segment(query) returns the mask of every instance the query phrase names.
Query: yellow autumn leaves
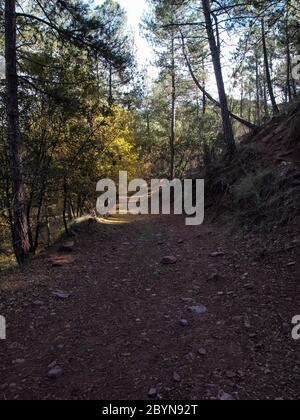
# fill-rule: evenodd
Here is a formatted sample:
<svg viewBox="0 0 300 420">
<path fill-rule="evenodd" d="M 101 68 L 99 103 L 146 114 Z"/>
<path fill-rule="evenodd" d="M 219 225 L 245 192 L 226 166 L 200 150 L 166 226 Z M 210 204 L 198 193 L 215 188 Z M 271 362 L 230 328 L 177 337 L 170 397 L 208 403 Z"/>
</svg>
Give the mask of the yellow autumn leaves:
<svg viewBox="0 0 300 420">
<path fill-rule="evenodd" d="M 118 106 L 113 106 L 110 115 L 105 117 L 102 116 L 97 118 L 97 123 L 99 127 L 99 139 L 102 143 L 102 150 L 97 163 L 97 170 L 101 177 L 105 176 L 117 181 L 119 176 L 119 171 L 123 170 L 128 172 L 129 177 L 133 178 L 143 175 L 144 165 L 139 146 L 138 129 L 137 131 L 139 117 L 132 111 L 127 110 Z"/>
</svg>

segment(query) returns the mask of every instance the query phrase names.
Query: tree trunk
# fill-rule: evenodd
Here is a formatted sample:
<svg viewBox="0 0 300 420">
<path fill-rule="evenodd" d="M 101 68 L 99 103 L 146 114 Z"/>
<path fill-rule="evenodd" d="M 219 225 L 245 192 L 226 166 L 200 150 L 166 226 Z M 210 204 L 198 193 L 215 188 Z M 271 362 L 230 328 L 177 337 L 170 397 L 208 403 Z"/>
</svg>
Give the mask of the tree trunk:
<svg viewBox="0 0 300 420">
<path fill-rule="evenodd" d="M 287 78 L 286 82 L 287 88 L 287 93 L 288 101 L 291 102 L 292 100 L 292 94 L 291 77 L 292 69 L 291 56 L 290 43 L 289 22 L 289 2 L 287 2 L 287 9 L 285 25 L 286 39 L 286 46 L 287 66 L 287 75 L 286 73 Z"/>
<path fill-rule="evenodd" d="M 50 222 L 48 216 L 48 214 L 46 214 L 45 219 L 47 234 L 47 246 L 50 247 L 52 243 L 51 231 Z"/>
<path fill-rule="evenodd" d="M 202 57 L 202 63 L 203 79 L 202 83 L 205 91 L 206 88 L 205 71 L 205 66 L 204 57 Z M 203 104 L 203 115 L 207 114 L 206 113 L 206 108 L 207 104 L 205 92 L 203 92 L 203 100 L 202 98 Z"/>
<path fill-rule="evenodd" d="M 221 42 L 220 38 L 219 23 L 217 15 L 215 13 L 211 13 L 211 15 L 215 23 L 216 33 L 216 43 L 219 56 L 220 56 L 221 52 Z"/>
<path fill-rule="evenodd" d="M 24 264 L 28 259 L 30 252 L 30 246 L 28 228 L 23 170 L 23 165 L 21 157 L 21 137 L 19 121 L 18 88 L 17 63 L 16 54 L 16 0 L 5 0 L 5 48 L 6 70 L 6 102 L 7 124 L 7 140 L 9 155 L 10 171 L 12 183 L 12 211 L 13 215 L 12 226 L 12 234 L 14 251 L 19 264 Z"/>
<path fill-rule="evenodd" d="M 173 180 L 175 177 L 175 151 L 176 129 L 176 82 L 175 59 L 175 38 L 174 29 L 172 29 L 171 52 L 171 69 L 172 87 L 171 110 L 171 119 L 170 142 L 170 180 Z"/>
<path fill-rule="evenodd" d="M 250 90 L 249 95 L 249 102 L 248 115 L 248 119 L 251 123 L 252 119 L 252 94 Z"/>
<path fill-rule="evenodd" d="M 44 183 L 43 184 L 41 187 L 40 193 L 39 197 L 38 210 L 36 218 L 36 227 L 34 244 L 33 253 L 36 253 L 37 250 L 39 245 L 39 241 L 41 228 L 41 221 L 42 211 L 44 203 L 45 196 L 46 192 L 46 187 Z"/>
<path fill-rule="evenodd" d="M 68 195 L 68 182 L 66 178 L 64 178 L 63 190 L 64 194 L 63 212 L 63 220 L 65 231 L 66 234 L 69 235 L 69 231 L 67 217 L 67 213 Z"/>
<path fill-rule="evenodd" d="M 108 102 L 110 106 L 113 105 L 114 100 L 113 97 L 113 85 L 112 87 L 113 81 L 113 71 L 112 66 L 113 65 L 109 64 L 109 89 L 108 98 Z"/>
<path fill-rule="evenodd" d="M 265 26 L 264 19 L 262 19 L 262 33 L 263 53 L 264 57 L 265 71 L 268 89 L 273 109 L 273 113 L 276 114 L 280 113 L 275 97 L 273 87 L 270 70 L 268 53 L 267 49 L 266 38 Z"/>
<path fill-rule="evenodd" d="M 228 156 L 232 156 L 236 152 L 236 147 L 230 115 L 228 105 L 225 89 L 222 71 L 220 56 L 213 29 L 211 14 L 211 7 L 210 0 L 202 0 L 203 9 L 205 18 L 206 26 L 210 48 L 214 67 L 215 74 L 218 90 L 222 114 L 224 137 L 226 143 Z"/>
<path fill-rule="evenodd" d="M 147 109 L 146 114 L 147 131 L 147 133 L 148 144 L 150 144 L 151 139 L 151 135 L 150 118 L 150 111 L 151 110 Z"/>
<path fill-rule="evenodd" d="M 288 101 L 291 102 L 293 97 L 292 91 L 291 80 L 291 71 L 292 67 L 291 62 L 291 58 L 290 47 L 288 43 L 287 48 L 287 89 Z"/>
<path fill-rule="evenodd" d="M 255 58 L 256 76 L 256 122 L 259 126 L 261 122 L 261 108 L 260 91 L 260 87 L 259 82 L 260 78 L 259 69 L 259 60 L 257 51 L 255 51 Z"/>
<path fill-rule="evenodd" d="M 266 82 L 264 79 L 263 87 L 264 103 L 264 107 L 265 119 L 268 120 L 270 118 L 269 109 L 267 93 L 267 87 Z"/>
</svg>

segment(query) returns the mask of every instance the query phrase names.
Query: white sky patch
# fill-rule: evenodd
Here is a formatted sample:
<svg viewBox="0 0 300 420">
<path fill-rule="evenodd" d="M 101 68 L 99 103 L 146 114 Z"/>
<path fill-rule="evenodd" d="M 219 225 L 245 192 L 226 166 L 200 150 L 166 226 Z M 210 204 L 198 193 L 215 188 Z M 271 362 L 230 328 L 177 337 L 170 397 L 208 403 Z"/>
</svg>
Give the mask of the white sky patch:
<svg viewBox="0 0 300 420">
<path fill-rule="evenodd" d="M 128 25 L 133 34 L 136 47 L 137 59 L 140 70 L 146 68 L 148 73 L 150 77 L 155 77 L 157 74 L 157 70 L 153 64 L 155 57 L 153 50 L 151 46 L 142 34 L 140 27 L 144 14 L 147 9 L 147 4 L 146 0 L 118 0 L 118 2 L 122 8 L 126 10 L 128 21 Z M 95 0 L 95 4 L 99 4 L 103 3 L 103 0 Z"/>
<path fill-rule="evenodd" d="M 126 10 L 127 14 L 129 27 L 130 27 L 134 34 L 138 64 L 140 69 L 146 70 L 148 75 L 149 79 L 155 79 L 158 75 L 158 69 L 154 66 L 155 56 L 154 52 L 151 46 L 145 38 L 142 33 L 141 25 L 143 17 L 147 9 L 147 4 L 146 0 L 118 0 L 119 4 Z"/>
<path fill-rule="evenodd" d="M 144 15 L 148 7 L 146 0 L 118 0 L 118 2 L 121 6 L 126 11 L 128 19 L 128 24 L 134 36 L 135 41 L 138 65 L 140 70 L 144 68 L 146 69 L 149 77 L 149 79 L 155 79 L 158 75 L 159 70 L 154 66 L 155 54 L 151 46 L 143 35 L 140 26 Z M 232 94 L 234 93 L 238 95 L 238 92 L 233 92 L 232 85 L 232 73 L 233 69 L 230 61 L 231 53 L 236 49 L 236 42 L 232 42 L 229 38 L 227 34 L 223 34 L 223 41 L 225 41 L 225 45 L 223 47 L 223 71 L 227 94 Z M 212 65 L 208 71 L 210 75 L 207 86 L 210 93 L 217 98 L 217 88 Z M 95 4 L 101 4 L 104 0 L 95 0 Z"/>
<path fill-rule="evenodd" d="M 138 60 L 141 65 L 146 65 L 150 63 L 154 59 L 154 55 L 151 47 L 141 33 L 140 26 L 143 16 L 147 8 L 146 0 L 118 0 L 119 4 L 126 10 L 128 18 L 128 23 L 133 31 L 135 37 L 135 41 L 137 48 Z"/>
</svg>

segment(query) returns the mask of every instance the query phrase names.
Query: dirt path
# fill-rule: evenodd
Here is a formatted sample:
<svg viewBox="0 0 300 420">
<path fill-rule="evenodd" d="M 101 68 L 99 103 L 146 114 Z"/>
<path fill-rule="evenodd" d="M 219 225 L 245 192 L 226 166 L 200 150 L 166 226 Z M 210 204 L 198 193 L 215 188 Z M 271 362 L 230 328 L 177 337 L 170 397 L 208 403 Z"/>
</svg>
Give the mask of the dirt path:
<svg viewBox="0 0 300 420">
<path fill-rule="evenodd" d="M 172 399 L 209 399 L 234 397 L 234 399 L 279 398 L 300 399 L 300 343 L 291 339 L 291 318 L 300 312 L 299 249 L 299 234 L 289 241 L 296 246 L 285 252 L 279 251 L 284 242 L 275 243 L 270 254 L 262 251 L 262 243 L 255 237 L 243 241 L 232 238 L 213 226 L 186 228 L 183 218 L 169 217 L 150 217 L 136 220 L 126 219 L 127 223 L 112 223 L 92 228 L 95 233 L 77 237 L 74 252 L 65 256 L 66 261 L 58 267 L 53 266 L 56 249 L 42 255 L 24 272 L 2 274 L 0 278 L 0 314 L 7 317 L 7 341 L 0 341 L 0 399 L 147 399 L 150 388 L 155 398 Z M 168 255 L 175 256 L 178 262 L 173 265 L 162 265 L 161 258 Z M 204 305 L 208 311 L 203 314 L 194 314 L 190 307 Z M 224 251 L 218 256 L 210 255 L 219 250 Z M 49 371 L 58 378 L 48 378 Z"/>
</svg>

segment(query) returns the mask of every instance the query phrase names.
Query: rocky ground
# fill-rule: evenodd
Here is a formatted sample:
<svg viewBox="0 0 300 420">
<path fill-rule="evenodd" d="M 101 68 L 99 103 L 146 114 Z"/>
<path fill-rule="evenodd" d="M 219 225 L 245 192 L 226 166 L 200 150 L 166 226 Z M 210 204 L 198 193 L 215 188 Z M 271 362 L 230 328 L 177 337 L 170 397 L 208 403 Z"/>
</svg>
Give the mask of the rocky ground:
<svg viewBox="0 0 300 420">
<path fill-rule="evenodd" d="M 103 224 L 92 223 L 90 233 L 76 236 L 74 242 L 54 247 L 36 258 L 26 269 L 0 273 L 0 313 L 7 319 L 7 340 L 0 342 L 0 399 L 194 399 L 300 399 L 300 342 L 293 341 L 291 319 L 300 312 L 300 283 L 299 272 L 300 232 L 274 233 L 268 237 L 249 236 L 245 239 L 230 234 L 218 226 L 186 227 L 182 217 L 141 217 L 112 220 Z"/>
</svg>

